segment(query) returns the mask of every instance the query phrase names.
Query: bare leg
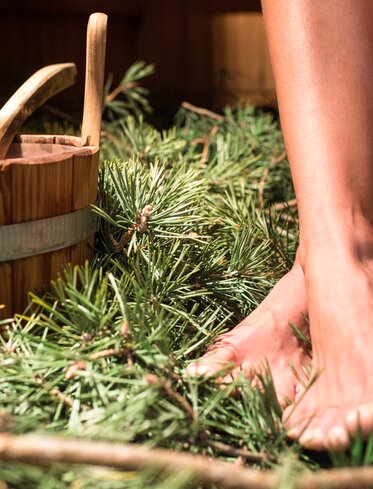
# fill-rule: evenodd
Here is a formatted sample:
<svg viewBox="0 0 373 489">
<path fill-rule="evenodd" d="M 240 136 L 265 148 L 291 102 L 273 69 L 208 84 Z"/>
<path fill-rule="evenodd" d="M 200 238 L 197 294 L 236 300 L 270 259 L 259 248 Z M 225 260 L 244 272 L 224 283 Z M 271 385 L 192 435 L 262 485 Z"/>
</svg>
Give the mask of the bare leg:
<svg viewBox="0 0 373 489">
<path fill-rule="evenodd" d="M 310 359 L 295 337 L 289 325 L 290 320 L 308 335 L 308 326 L 304 319 L 304 315 L 307 311 L 307 303 L 303 271 L 297 258 L 291 271 L 278 282 L 271 292 L 255 311 L 231 331 L 221 336 L 205 355 L 197 362 L 189 366 L 188 371 L 192 374 L 213 374 L 227 366 L 233 366 L 233 371 L 223 380 L 228 381 L 242 368 L 255 381 L 255 373 L 262 372 L 266 361 L 270 366 L 278 399 L 283 406 L 287 399 L 294 401 L 298 382 L 297 377 L 289 366 L 290 361 L 300 375 L 304 374 L 303 367 L 310 363 Z"/>
<path fill-rule="evenodd" d="M 292 412 L 288 409 L 284 414 L 284 420 L 294 437 L 299 437 L 302 444 L 315 449 L 346 446 L 359 423 L 365 435 L 373 428 L 373 233 L 373 139 L 372 135 L 373 103 L 372 81 L 373 77 L 373 2 L 369 0 L 263 0 L 264 14 L 277 87 L 283 132 L 290 161 L 300 214 L 301 262 L 305 275 L 313 353 L 313 369 L 320 375 Z"/>
</svg>

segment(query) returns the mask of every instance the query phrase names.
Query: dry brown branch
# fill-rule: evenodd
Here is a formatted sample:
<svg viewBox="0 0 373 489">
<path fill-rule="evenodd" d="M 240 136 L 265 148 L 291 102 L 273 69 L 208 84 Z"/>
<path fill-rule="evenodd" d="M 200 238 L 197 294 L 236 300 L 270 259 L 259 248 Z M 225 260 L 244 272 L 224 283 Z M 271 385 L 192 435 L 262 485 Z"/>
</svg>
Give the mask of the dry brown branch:
<svg viewBox="0 0 373 489">
<path fill-rule="evenodd" d="M 221 442 L 209 439 L 205 441 L 209 446 L 226 455 L 232 456 L 238 459 L 243 459 L 250 462 L 254 463 L 271 462 L 275 462 L 276 458 L 268 454 L 260 452 L 252 452 L 244 448 L 237 448 Z"/>
<path fill-rule="evenodd" d="M 38 464 L 45 463 L 71 463 L 104 466 L 129 471 L 138 471 L 147 468 L 151 468 L 168 473 L 176 473 L 183 470 L 190 471 L 199 482 L 207 484 L 214 484 L 227 489 L 274 489 L 279 478 L 273 471 L 263 472 L 222 461 L 213 460 L 209 457 L 163 449 L 152 449 L 142 446 L 131 444 L 123 444 L 70 439 L 59 436 L 20 435 L 0 434 L 0 459 L 4 460 Z M 296 482 L 293 486 L 299 489 L 371 489 L 373 485 L 373 467 L 358 467 L 354 468 L 333 469 L 300 475 Z"/>
<path fill-rule="evenodd" d="M 204 108 L 198 107 L 185 101 L 182 103 L 182 107 L 185 109 L 198 114 L 201 115 L 206 116 L 221 122 L 225 120 L 224 116 L 221 115 Z"/>
<path fill-rule="evenodd" d="M 87 441 L 54 436 L 30 435 L 18 436 L 6 434 L 0 434 L 0 459 L 4 460 L 31 463 L 68 463 L 85 464 L 110 467 L 130 471 L 136 471 L 148 468 L 152 468 L 169 474 L 184 471 L 190 471 L 199 482 L 207 484 L 216 484 L 227 489 L 268 489 L 273 487 L 277 477 L 273 474 L 245 468 L 231 463 L 213 460 L 207 457 L 163 449 L 151 449 L 143 446 L 103 442 Z"/>
<path fill-rule="evenodd" d="M 276 203 L 273 207 L 277 210 L 281 210 L 288 207 L 293 207 L 297 205 L 297 203 L 296 199 L 291 199 L 289 200 L 284 202 Z"/>
<path fill-rule="evenodd" d="M 111 234 L 110 237 L 112 243 L 115 251 L 119 253 L 123 251 L 124 247 L 130 240 L 133 235 L 136 231 L 141 234 L 147 232 L 147 225 L 149 220 L 151 216 L 151 207 L 152 206 L 148 205 L 143 208 L 138 217 L 136 222 L 131 225 L 129 229 L 125 232 L 123 234 L 118 243 Z"/>
<path fill-rule="evenodd" d="M 285 149 L 280 155 L 276 156 L 272 156 L 271 159 L 271 164 L 276 164 L 281 162 L 287 157 L 287 153 Z"/>
</svg>

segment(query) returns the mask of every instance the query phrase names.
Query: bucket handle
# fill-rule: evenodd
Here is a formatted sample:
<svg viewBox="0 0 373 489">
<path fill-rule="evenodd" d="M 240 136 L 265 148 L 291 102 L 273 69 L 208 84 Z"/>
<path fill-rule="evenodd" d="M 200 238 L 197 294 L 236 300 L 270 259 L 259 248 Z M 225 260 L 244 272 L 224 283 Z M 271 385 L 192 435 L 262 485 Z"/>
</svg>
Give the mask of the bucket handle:
<svg viewBox="0 0 373 489">
<path fill-rule="evenodd" d="M 87 33 L 86 62 L 86 72 L 84 106 L 82 126 L 81 146 L 95 146 L 99 147 L 100 141 L 103 100 L 104 75 L 105 65 L 106 40 L 107 24 L 107 15 L 100 13 L 95 13 L 90 16 L 88 24 Z"/>
<path fill-rule="evenodd" d="M 74 63 L 61 63 L 47 66 L 39 70 L 30 77 L 12 96 L 2 108 L 0 111 L 0 161 L 4 158 L 15 136 L 27 118 L 39 107 L 47 100 L 64 89 L 72 85 L 75 81 L 77 71 Z"/>
</svg>

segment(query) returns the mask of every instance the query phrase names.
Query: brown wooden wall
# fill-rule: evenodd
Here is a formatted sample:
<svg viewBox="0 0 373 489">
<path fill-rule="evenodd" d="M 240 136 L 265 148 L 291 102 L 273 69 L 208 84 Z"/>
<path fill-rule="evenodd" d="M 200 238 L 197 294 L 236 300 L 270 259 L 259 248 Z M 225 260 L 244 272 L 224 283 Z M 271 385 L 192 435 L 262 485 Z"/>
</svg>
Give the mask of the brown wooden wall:
<svg viewBox="0 0 373 489">
<path fill-rule="evenodd" d="M 54 103 L 72 111 L 80 110 L 83 98 L 86 23 L 90 12 L 105 11 L 109 16 L 107 55 L 107 73 L 113 72 L 117 82 L 131 63 L 138 59 L 156 63 L 158 72 L 146 83 L 154 92 L 179 101 L 186 99 L 194 103 L 217 107 L 242 97 L 261 103 L 271 103 L 275 100 L 273 80 L 267 53 L 263 26 L 258 0 L 66 0 L 59 2 L 52 0 L 14 0 L 0 3 L 0 98 L 2 103 L 21 82 L 35 70 L 47 64 L 66 61 L 77 62 L 79 73 L 78 85 L 59 96 Z"/>
</svg>

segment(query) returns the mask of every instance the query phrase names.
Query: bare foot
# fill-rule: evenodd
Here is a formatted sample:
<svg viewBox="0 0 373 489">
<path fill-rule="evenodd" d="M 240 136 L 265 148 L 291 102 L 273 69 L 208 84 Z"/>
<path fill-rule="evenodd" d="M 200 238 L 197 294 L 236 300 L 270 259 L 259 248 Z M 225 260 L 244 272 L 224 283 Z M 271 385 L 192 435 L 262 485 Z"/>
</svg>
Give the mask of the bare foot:
<svg viewBox="0 0 373 489">
<path fill-rule="evenodd" d="M 206 354 L 197 361 L 189 365 L 187 371 L 192 375 L 212 375 L 226 367 L 232 367 L 232 372 L 222 380 L 228 381 L 234 377 L 236 373 L 242 370 L 255 381 L 255 372 L 263 372 L 267 361 L 271 370 L 278 399 L 280 403 L 284 406 L 288 400 L 294 401 L 298 378 L 289 365 L 290 361 L 300 375 L 304 374 L 303 368 L 311 362 L 304 348 L 296 338 L 289 325 L 289 321 L 293 322 L 298 328 L 308 335 L 308 326 L 303 316 L 307 311 L 307 300 L 303 272 L 297 260 L 290 272 L 281 279 L 266 298 L 255 311 L 231 331 L 220 336 Z"/>
<path fill-rule="evenodd" d="M 329 255 L 306 263 L 305 271 L 310 321 L 311 336 L 313 345 L 313 371 L 316 375 L 314 383 L 304 395 L 298 394 L 299 402 L 293 407 L 288 407 L 284 413 L 284 424 L 289 430 L 290 437 L 299 439 L 300 443 L 308 448 L 317 450 L 346 448 L 350 443 L 350 437 L 354 435 L 359 427 L 366 438 L 373 427 L 373 260 L 367 253 L 341 253 L 334 248 L 334 256 Z"/>
</svg>

